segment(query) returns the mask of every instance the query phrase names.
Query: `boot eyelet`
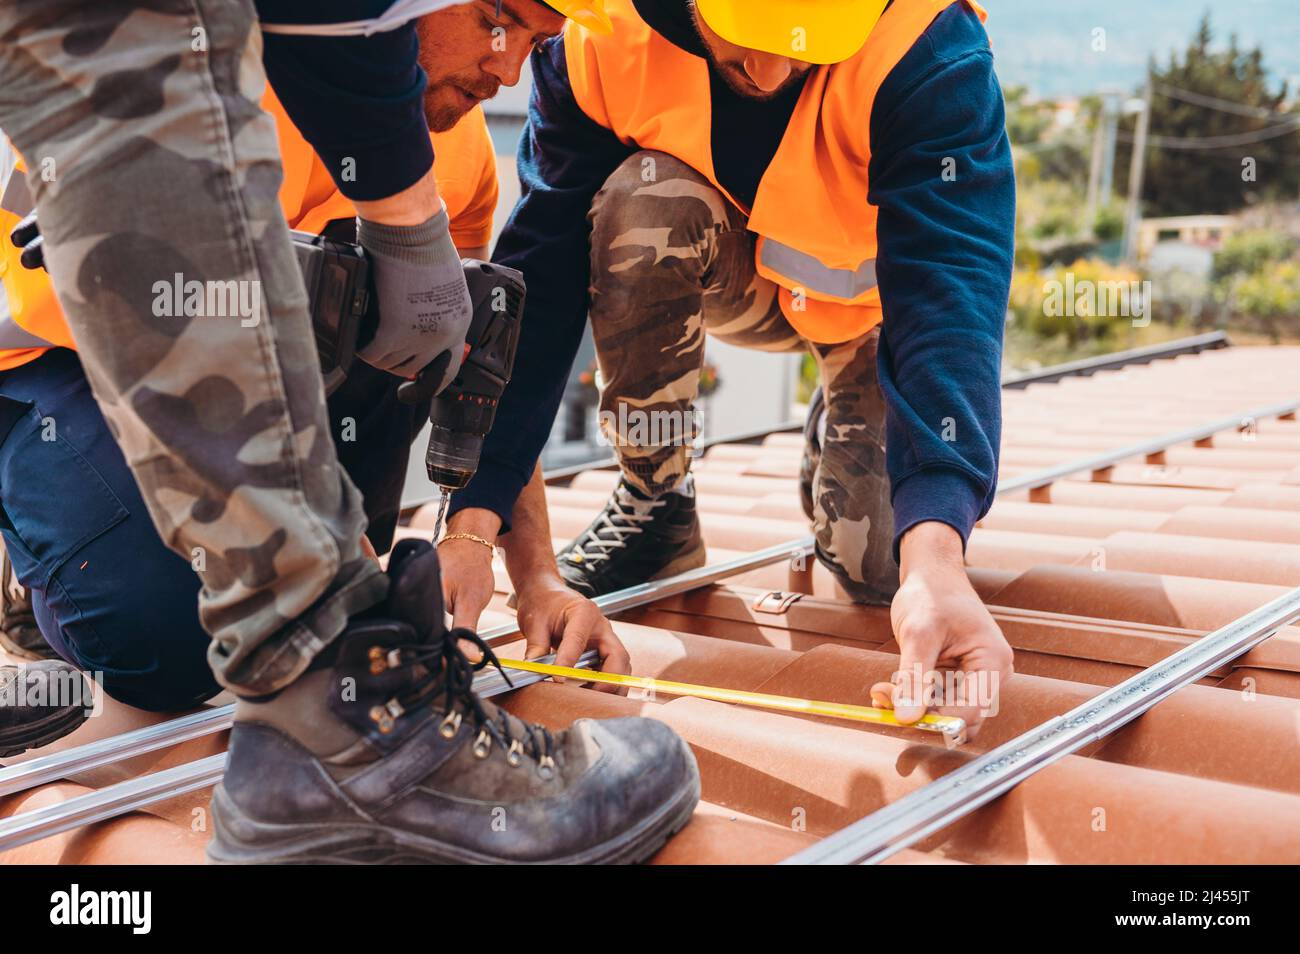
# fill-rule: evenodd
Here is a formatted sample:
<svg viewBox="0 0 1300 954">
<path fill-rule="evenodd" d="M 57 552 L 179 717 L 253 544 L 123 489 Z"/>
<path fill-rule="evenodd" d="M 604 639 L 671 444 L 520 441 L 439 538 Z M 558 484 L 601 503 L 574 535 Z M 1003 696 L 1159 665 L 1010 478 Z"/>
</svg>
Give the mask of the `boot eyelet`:
<svg viewBox="0 0 1300 954">
<path fill-rule="evenodd" d="M 518 767 L 522 761 L 520 754 L 522 747 L 517 740 L 512 739 L 507 755 L 507 762 L 512 767 Z"/>
<path fill-rule="evenodd" d="M 474 743 L 472 751 L 476 758 L 483 759 L 487 758 L 490 752 L 492 739 L 490 734 L 485 730 L 481 730 Z"/>
<path fill-rule="evenodd" d="M 395 722 L 394 718 L 384 706 L 373 706 L 369 712 L 369 717 L 377 726 L 379 731 L 383 734 L 390 733 L 394 727 Z"/>
<path fill-rule="evenodd" d="M 551 756 L 545 755 L 539 760 L 537 769 L 538 775 L 545 780 L 549 780 L 553 778 L 555 774 L 555 763 Z"/>
<path fill-rule="evenodd" d="M 375 646 L 370 648 L 368 655 L 370 663 L 369 668 L 371 675 L 378 675 L 385 671 L 387 667 L 384 650 L 381 647 Z"/>
<path fill-rule="evenodd" d="M 459 711 L 452 710 L 445 716 L 440 725 L 439 732 L 444 738 L 451 739 L 458 733 L 462 720 L 462 715 Z"/>
</svg>

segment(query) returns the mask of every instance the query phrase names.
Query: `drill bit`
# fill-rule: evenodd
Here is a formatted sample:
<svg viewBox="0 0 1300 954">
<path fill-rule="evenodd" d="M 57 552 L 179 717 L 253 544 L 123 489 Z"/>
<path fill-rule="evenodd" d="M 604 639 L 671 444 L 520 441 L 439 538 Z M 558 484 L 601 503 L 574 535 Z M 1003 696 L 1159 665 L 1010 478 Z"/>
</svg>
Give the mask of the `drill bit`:
<svg viewBox="0 0 1300 954">
<path fill-rule="evenodd" d="M 445 488 L 439 487 L 440 500 L 434 527 L 433 540 L 436 544 L 443 533 L 444 523 L 450 500 L 450 492 Z"/>
</svg>

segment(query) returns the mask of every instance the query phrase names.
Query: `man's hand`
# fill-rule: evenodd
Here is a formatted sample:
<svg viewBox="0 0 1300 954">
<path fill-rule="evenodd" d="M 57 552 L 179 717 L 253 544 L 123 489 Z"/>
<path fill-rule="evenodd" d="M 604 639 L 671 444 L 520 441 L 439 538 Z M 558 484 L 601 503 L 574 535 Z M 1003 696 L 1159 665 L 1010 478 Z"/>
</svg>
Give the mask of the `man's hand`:
<svg viewBox="0 0 1300 954">
<path fill-rule="evenodd" d="M 443 541 L 438 547 L 442 573 L 442 585 L 446 609 L 451 614 L 453 627 L 477 630 L 481 614 L 490 602 L 495 590 L 495 579 L 492 565 L 493 551 L 480 543 L 466 538 Z"/>
<path fill-rule="evenodd" d="M 920 523 L 906 533 L 899 548 L 902 584 L 890 607 L 893 630 L 900 647 L 900 667 L 892 683 L 877 683 L 871 690 L 874 705 L 894 709 L 899 722 L 914 723 L 929 710 L 966 719 L 969 738 L 974 736 L 985 716 L 996 714 L 1001 685 L 1013 672 L 1013 652 L 965 574 L 960 535 L 945 523 Z"/>
<path fill-rule="evenodd" d="M 555 651 L 557 665 L 573 666 L 588 648 L 598 651 L 602 671 L 628 675 L 631 671 L 629 654 L 595 604 L 566 586 L 557 569 L 552 548 L 541 469 L 538 465 L 513 510 L 513 528 L 501 537 L 506 565 L 517 595 L 517 617 L 526 642 L 525 658 L 536 658 Z M 439 547 L 443 562 L 444 593 L 457 625 L 474 626 L 481 611 L 492 597 L 493 585 L 489 551 L 471 540 L 448 540 Z M 449 532 L 467 532 L 495 541 L 503 523 L 491 510 L 469 507 L 453 515 L 448 525 Z M 600 691 L 617 692 L 617 687 L 600 685 Z"/>
<path fill-rule="evenodd" d="M 559 576 L 540 573 L 516 585 L 520 626 L 526 641 L 526 659 L 538 658 L 555 650 L 555 665 L 572 667 L 589 647 L 597 651 L 601 659 L 601 670 L 608 673 L 631 674 L 630 656 L 607 620 L 594 603 L 567 587 Z M 610 685 L 597 684 L 598 691 L 617 693 L 620 688 Z"/>
<path fill-rule="evenodd" d="M 399 226 L 358 219 L 357 242 L 366 250 L 371 264 L 379 317 L 372 338 L 357 350 L 357 356 L 374 367 L 411 380 L 438 364 L 431 392 L 436 394 L 455 378 L 465 356 L 466 336 L 474 312 L 460 258 L 450 236 L 448 213 L 443 209 L 417 225 Z"/>
</svg>

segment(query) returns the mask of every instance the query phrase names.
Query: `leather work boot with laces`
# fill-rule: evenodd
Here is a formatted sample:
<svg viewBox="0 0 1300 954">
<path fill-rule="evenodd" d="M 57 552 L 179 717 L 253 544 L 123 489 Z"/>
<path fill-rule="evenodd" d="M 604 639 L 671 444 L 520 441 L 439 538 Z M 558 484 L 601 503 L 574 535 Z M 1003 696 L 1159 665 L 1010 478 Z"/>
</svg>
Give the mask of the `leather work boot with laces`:
<svg viewBox="0 0 1300 954">
<path fill-rule="evenodd" d="M 697 513 L 693 479 L 688 475 L 679 488 L 653 497 L 647 496 L 622 478 L 603 510 L 586 530 L 556 556 L 559 570 L 569 587 L 590 598 L 697 568 L 706 564 L 706 553 Z"/>
<path fill-rule="evenodd" d="M 474 674 L 496 660 L 490 649 L 469 630 L 445 630 L 437 553 L 427 541 L 399 542 L 389 562 L 389 599 L 372 615 L 354 618 L 332 647 L 334 658 L 304 675 L 269 701 L 239 702 L 225 776 L 213 797 L 214 836 L 207 853 L 214 863 L 635 863 L 645 860 L 690 819 L 699 797 L 699 778 L 692 752 L 668 726 L 650 719 L 580 720 L 560 733 L 518 719 L 472 692 Z M 457 645 L 461 639 L 476 643 L 484 658 L 472 664 Z"/>
<path fill-rule="evenodd" d="M 61 660 L 43 660 L 16 666 L 0 666 L 0 759 L 49 744 L 69 734 L 83 723 L 93 710 L 93 699 L 86 679 L 77 668 Z"/>
</svg>

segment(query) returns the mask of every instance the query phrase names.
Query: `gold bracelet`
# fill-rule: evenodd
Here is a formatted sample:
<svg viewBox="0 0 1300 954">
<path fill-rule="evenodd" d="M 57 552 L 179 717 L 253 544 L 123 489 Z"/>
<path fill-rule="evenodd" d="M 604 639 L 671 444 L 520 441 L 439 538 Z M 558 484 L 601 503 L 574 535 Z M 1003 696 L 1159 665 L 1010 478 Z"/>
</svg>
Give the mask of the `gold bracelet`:
<svg viewBox="0 0 1300 954">
<path fill-rule="evenodd" d="M 480 544 L 486 547 L 491 551 L 495 552 L 496 547 L 494 543 L 482 537 L 472 533 L 464 532 L 457 532 L 445 535 L 438 543 L 438 547 L 451 540 L 462 539 L 470 540 Z"/>
</svg>

